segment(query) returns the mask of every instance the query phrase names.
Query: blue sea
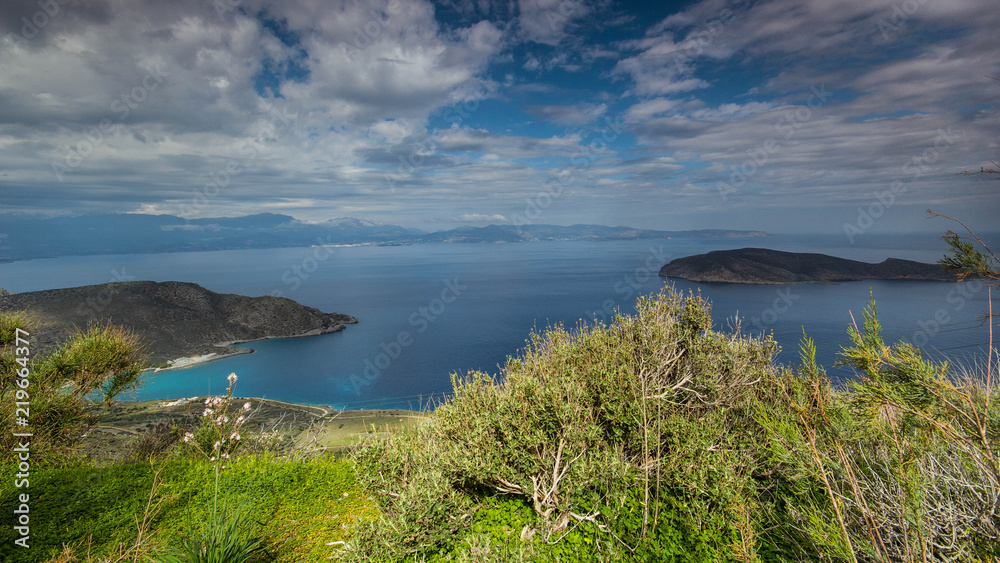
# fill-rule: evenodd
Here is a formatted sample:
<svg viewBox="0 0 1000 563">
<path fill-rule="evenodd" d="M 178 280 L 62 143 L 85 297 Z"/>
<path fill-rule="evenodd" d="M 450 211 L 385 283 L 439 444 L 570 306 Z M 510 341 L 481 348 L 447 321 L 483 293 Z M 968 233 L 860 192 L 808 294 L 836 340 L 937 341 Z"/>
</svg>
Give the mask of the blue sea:
<svg viewBox="0 0 1000 563">
<path fill-rule="evenodd" d="M 223 391 L 228 373 L 238 373 L 237 395 L 350 408 L 421 408 L 451 391 L 451 374 L 478 370 L 497 375 L 507 356 L 522 350 L 531 332 L 559 323 L 572 327 L 583 321 L 610 320 L 616 311 L 633 314 L 635 298 L 660 291 L 667 282 L 684 291 L 697 291 L 711 302 L 717 328 L 729 331 L 739 318 L 746 333 L 772 332 L 782 348 L 778 362 L 795 363 L 802 329 L 819 344 L 819 360 L 838 381 L 853 375 L 847 368 L 833 366 L 841 347 L 849 344 L 846 329 L 853 317 L 860 323 L 870 290 L 874 294 L 887 339 L 913 342 L 934 358 L 969 364 L 986 360 L 987 329 L 980 318 L 987 308 L 987 289 L 975 283 L 878 281 L 773 286 L 702 284 L 658 278 L 658 269 L 671 259 L 712 250 L 752 246 L 823 253 L 874 262 L 890 256 L 931 262 L 943 256 L 944 244 L 935 236 L 870 239 L 865 246 L 848 246 L 843 237 L 792 237 L 688 239 L 599 242 L 570 241 L 499 244 L 447 244 L 265 249 L 157 254 L 67 257 L 0 264 L 0 287 L 19 292 L 128 280 L 183 281 L 197 283 L 215 292 L 251 295 L 281 295 L 324 311 L 351 314 L 360 321 L 340 332 L 316 337 L 273 340 L 243 344 L 256 352 L 186 368 L 147 374 L 148 381 L 133 398 L 146 400 L 192 396 Z"/>
</svg>

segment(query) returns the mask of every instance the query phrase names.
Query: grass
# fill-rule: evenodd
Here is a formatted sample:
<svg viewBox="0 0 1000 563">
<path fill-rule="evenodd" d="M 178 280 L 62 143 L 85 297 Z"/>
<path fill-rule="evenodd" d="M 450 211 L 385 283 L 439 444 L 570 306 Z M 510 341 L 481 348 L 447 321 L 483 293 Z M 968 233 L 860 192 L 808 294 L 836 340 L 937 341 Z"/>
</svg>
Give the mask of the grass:
<svg viewBox="0 0 1000 563">
<path fill-rule="evenodd" d="M 89 552 L 96 560 L 116 554 L 122 545 L 131 546 L 137 539 L 137 521 L 145 512 L 157 469 L 161 480 L 156 494 L 164 499 L 152 524 L 152 542 L 156 545 L 172 545 L 187 532 L 187 519 L 204 520 L 211 510 L 214 475 L 211 461 L 173 459 L 160 462 L 135 462 L 99 466 L 80 464 L 33 467 L 30 486 L 31 549 L 20 553 L 18 561 L 43 562 L 57 556 L 68 544 L 79 557 Z M 251 517 L 264 524 L 268 545 L 277 556 L 277 561 L 325 561 L 348 539 L 356 520 L 375 517 L 374 508 L 357 487 L 350 463 L 327 456 L 292 462 L 272 456 L 251 456 L 233 461 L 223 472 L 220 486 L 229 492 L 231 502 L 249 501 Z M 8 463 L 0 466 L 0 511 L 12 515 L 18 491 L 12 488 L 16 467 Z M 16 535 L 11 527 L 0 528 L 0 545 L 12 546 Z"/>
</svg>

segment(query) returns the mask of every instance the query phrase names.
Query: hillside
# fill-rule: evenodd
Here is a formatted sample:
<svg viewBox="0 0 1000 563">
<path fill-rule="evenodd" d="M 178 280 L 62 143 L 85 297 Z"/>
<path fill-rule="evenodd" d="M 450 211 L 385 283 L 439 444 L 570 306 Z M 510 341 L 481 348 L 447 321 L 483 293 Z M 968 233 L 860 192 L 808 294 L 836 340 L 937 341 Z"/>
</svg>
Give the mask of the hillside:
<svg viewBox="0 0 1000 563">
<path fill-rule="evenodd" d="M 256 297 L 215 293 L 193 283 L 173 282 L 129 281 L 4 295 L 0 295 L 0 311 L 28 311 L 41 327 L 31 336 L 37 354 L 65 342 L 78 328 L 84 328 L 92 322 L 122 325 L 139 334 L 149 345 L 150 363 L 156 366 L 177 358 L 211 354 L 226 355 L 246 353 L 251 350 L 226 346 L 232 343 L 265 339 L 317 335 L 338 331 L 357 320 L 348 315 L 329 313 L 301 305 L 291 299 L 268 296 Z"/>
<path fill-rule="evenodd" d="M 735 250 L 717 251 L 676 259 L 660 268 L 659 276 L 674 277 L 699 282 L 770 284 L 853 281 L 867 279 L 894 280 L 926 280 L 953 281 L 956 277 L 947 273 L 941 265 L 890 258 L 880 263 L 873 264 L 816 253 L 796 253 L 757 248 L 745 248 Z"/>
</svg>

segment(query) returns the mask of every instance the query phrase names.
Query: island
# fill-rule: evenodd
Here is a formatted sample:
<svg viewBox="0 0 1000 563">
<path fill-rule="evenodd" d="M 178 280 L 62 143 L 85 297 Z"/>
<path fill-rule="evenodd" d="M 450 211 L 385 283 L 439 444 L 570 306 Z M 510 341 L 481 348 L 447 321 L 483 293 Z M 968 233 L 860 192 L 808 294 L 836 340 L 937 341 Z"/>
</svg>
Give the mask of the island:
<svg viewBox="0 0 1000 563">
<path fill-rule="evenodd" d="M 857 261 L 816 253 L 797 253 L 758 248 L 741 248 L 743 249 L 717 251 L 676 259 L 665 265 L 659 271 L 659 276 L 685 279 L 689 281 L 758 284 L 782 284 L 812 282 L 824 282 L 828 283 L 869 279 L 886 280 L 919 280 L 956 281 L 956 275 L 946 272 L 941 265 L 891 258 L 876 264 Z"/>
<path fill-rule="evenodd" d="M 283 297 L 264 296 L 258 297 L 216 293 L 194 283 L 177 282 L 127 281 L 51 290 L 0 294 L 0 312 L 24 312 L 31 317 L 36 327 L 31 340 L 39 352 L 50 350 L 69 340 L 72 335 L 94 323 L 120 325 L 134 332 L 146 343 L 150 365 L 166 368 L 180 367 L 242 353 L 251 353 L 251 349 L 231 346 L 232 344 L 274 338 L 302 337 L 336 332 L 358 321 L 350 315 L 323 312 Z"/>
</svg>

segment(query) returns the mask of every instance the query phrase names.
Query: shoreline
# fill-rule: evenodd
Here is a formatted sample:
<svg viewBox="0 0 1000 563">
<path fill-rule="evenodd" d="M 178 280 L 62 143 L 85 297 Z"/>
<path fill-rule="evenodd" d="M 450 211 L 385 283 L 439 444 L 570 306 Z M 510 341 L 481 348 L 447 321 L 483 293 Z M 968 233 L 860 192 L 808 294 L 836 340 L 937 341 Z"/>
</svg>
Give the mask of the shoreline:
<svg viewBox="0 0 1000 563">
<path fill-rule="evenodd" d="M 234 345 L 256 342 L 260 342 L 273 339 L 285 339 L 310 337 L 336 333 L 345 329 L 347 324 L 357 324 L 356 318 L 353 323 L 341 323 L 331 330 L 313 329 L 300 334 L 285 336 L 267 336 L 255 339 L 227 341 L 213 344 L 213 346 L 223 349 L 222 351 L 190 356 L 185 356 L 169 360 L 166 367 L 152 367 L 142 370 L 146 372 L 157 373 L 178 369 L 182 369 L 235 356 L 256 353 L 253 348 L 239 348 Z"/>
</svg>

